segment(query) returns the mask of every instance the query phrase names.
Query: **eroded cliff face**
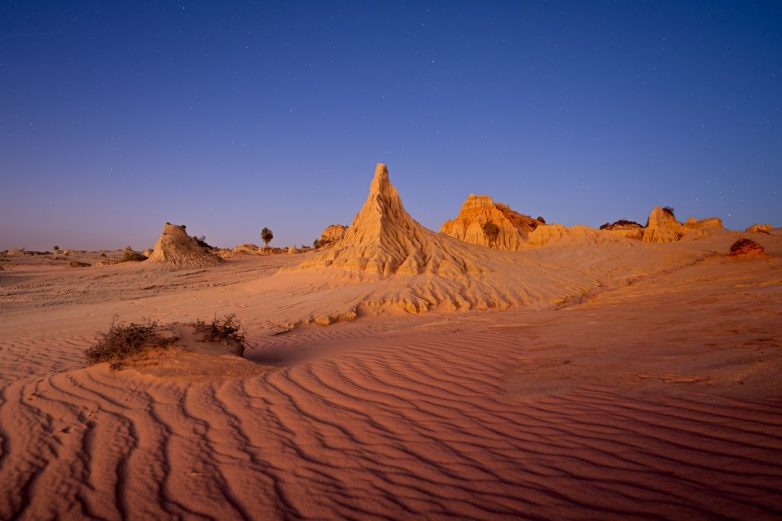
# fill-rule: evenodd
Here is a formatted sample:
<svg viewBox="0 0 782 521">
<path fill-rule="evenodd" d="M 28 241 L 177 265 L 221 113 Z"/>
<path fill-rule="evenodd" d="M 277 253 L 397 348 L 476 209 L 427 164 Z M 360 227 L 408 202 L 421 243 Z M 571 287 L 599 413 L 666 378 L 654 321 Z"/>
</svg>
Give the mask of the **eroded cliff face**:
<svg viewBox="0 0 782 521">
<path fill-rule="evenodd" d="M 724 230 L 721 219 L 714 217 L 699 220 L 691 216 L 684 224 L 679 222 L 671 209 L 658 206 L 654 208 L 650 214 L 647 225 L 644 230 L 642 238 L 643 242 L 674 242 L 686 237 L 693 238 L 698 238 Z"/>
<path fill-rule="evenodd" d="M 440 228 L 440 232 L 466 242 L 503 250 L 515 251 L 524 248 L 528 240 L 529 233 L 536 229 L 542 222 L 529 216 L 519 213 L 502 203 L 495 203 L 492 198 L 486 195 L 480 195 L 470 194 L 465 201 L 457 217 L 444 223 Z M 487 223 L 494 225 L 495 229 L 487 228 Z"/>
</svg>

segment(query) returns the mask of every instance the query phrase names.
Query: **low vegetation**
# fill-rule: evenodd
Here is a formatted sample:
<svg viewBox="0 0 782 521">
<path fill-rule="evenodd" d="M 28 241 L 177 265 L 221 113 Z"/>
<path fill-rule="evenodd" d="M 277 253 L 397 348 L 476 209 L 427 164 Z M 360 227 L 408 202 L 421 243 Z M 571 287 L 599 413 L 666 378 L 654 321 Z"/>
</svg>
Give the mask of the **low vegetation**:
<svg viewBox="0 0 782 521">
<path fill-rule="evenodd" d="M 675 209 L 669 206 L 665 206 L 663 209 L 663 211 L 672 217 L 675 218 Z"/>
<path fill-rule="evenodd" d="M 599 227 L 602 230 L 618 228 L 629 228 L 633 227 L 642 228 L 642 226 L 640 223 L 630 220 L 620 219 L 612 223 L 605 223 Z"/>
<path fill-rule="evenodd" d="M 226 342 L 235 341 L 246 345 L 246 336 L 240 323 L 237 319 L 235 314 L 229 314 L 222 319 L 214 318 L 211 323 L 198 320 L 192 324 L 197 333 L 203 334 L 203 341 L 210 342 Z"/>
<path fill-rule="evenodd" d="M 491 221 L 487 221 L 482 228 L 485 236 L 490 246 L 495 246 L 499 235 L 500 229 L 496 224 Z"/>
<path fill-rule="evenodd" d="M 112 369 L 120 369 L 127 358 L 141 353 L 155 347 L 164 347 L 169 344 L 170 340 L 159 338 L 155 333 L 157 323 L 153 321 L 147 321 L 139 323 L 120 324 L 115 317 L 108 332 L 98 334 L 95 344 L 84 351 L 87 364 L 92 365 L 103 362 L 109 362 Z"/>
<path fill-rule="evenodd" d="M 213 250 L 217 248 L 215 248 L 206 242 L 206 238 L 203 234 L 202 236 L 195 236 L 194 238 L 195 240 L 200 246 L 209 250 Z"/>
<path fill-rule="evenodd" d="M 742 238 L 734 242 L 730 247 L 729 254 L 733 256 L 752 254 L 762 254 L 766 251 L 763 246 L 755 241 L 746 238 Z"/>
</svg>

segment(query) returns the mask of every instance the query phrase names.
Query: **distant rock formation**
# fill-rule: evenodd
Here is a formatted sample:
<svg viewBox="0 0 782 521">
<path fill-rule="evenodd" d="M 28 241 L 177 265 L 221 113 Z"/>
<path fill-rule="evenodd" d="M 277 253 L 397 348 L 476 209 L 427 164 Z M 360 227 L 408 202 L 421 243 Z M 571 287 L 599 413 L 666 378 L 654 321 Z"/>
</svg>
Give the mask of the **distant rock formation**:
<svg viewBox="0 0 782 521">
<path fill-rule="evenodd" d="M 332 246 L 344 237 L 348 227 L 340 224 L 334 224 L 325 228 L 318 239 L 315 242 L 314 247 L 319 248 Z"/>
<path fill-rule="evenodd" d="M 454 276 L 472 271 L 481 271 L 481 267 L 471 262 L 471 256 L 460 242 L 437 234 L 427 229 L 414 220 L 406 211 L 396 190 L 389 180 L 387 168 L 384 164 L 378 162 L 367 199 L 343 237 L 334 247 L 326 250 L 300 265 L 298 269 L 334 267 L 349 271 L 386 277 L 396 274 L 415 275 L 425 273 Z"/>
<path fill-rule="evenodd" d="M 635 240 L 641 240 L 643 236 L 643 226 L 639 223 L 629 220 L 621 219 L 612 223 L 606 223 L 600 226 L 600 230 L 611 232 L 613 234 L 622 237 Z"/>
<path fill-rule="evenodd" d="M 683 226 L 690 230 L 696 230 L 703 232 L 702 235 L 724 230 L 724 227 L 721 219 L 715 217 L 707 218 L 699 220 L 693 217 L 689 217 L 685 222 Z M 685 229 L 685 235 L 690 232 Z"/>
<path fill-rule="evenodd" d="M 566 239 L 586 239 L 592 242 L 596 242 L 601 236 L 599 231 L 584 225 L 578 225 L 567 227 L 561 224 L 548 224 L 539 226 L 529 234 L 526 246 L 532 248 L 539 247 L 562 241 Z M 611 240 L 610 235 L 606 240 Z"/>
<path fill-rule="evenodd" d="M 715 217 L 698 220 L 692 217 L 683 224 L 676 220 L 673 209 L 659 206 L 654 208 L 650 214 L 649 219 L 642 238 L 643 242 L 675 242 L 685 237 L 692 238 L 700 238 L 724 230 L 721 219 Z"/>
<path fill-rule="evenodd" d="M 739 256 L 765 256 L 765 250 L 763 246 L 750 239 L 744 238 L 736 241 L 730 248 L 729 255 L 734 257 Z"/>
<path fill-rule="evenodd" d="M 659 206 L 654 208 L 650 214 L 647 225 L 645 228 L 642 238 L 643 242 L 672 242 L 677 241 L 683 237 L 682 224 L 676 220 L 673 210 L 667 207 L 664 208 Z"/>
<path fill-rule="evenodd" d="M 232 249 L 231 251 L 236 254 L 249 254 L 254 255 L 259 253 L 261 248 L 257 245 L 253 243 L 242 243 Z"/>
<path fill-rule="evenodd" d="M 147 261 L 151 263 L 159 263 L 171 268 L 193 268 L 211 266 L 222 263 L 223 259 L 212 253 L 210 249 L 194 238 L 189 236 L 184 225 L 177 225 L 166 223 L 163 228 L 161 235 Z"/>
<path fill-rule="evenodd" d="M 754 224 L 746 229 L 747 232 L 760 233 L 769 234 L 772 228 L 771 224 Z"/>
<path fill-rule="evenodd" d="M 470 194 L 463 204 L 457 217 L 442 224 L 440 232 L 466 242 L 503 250 L 515 251 L 523 248 L 526 244 L 530 233 L 544 222 L 512 210 L 509 206 L 502 203 L 495 203 L 492 198 L 486 195 L 480 195 Z"/>
</svg>

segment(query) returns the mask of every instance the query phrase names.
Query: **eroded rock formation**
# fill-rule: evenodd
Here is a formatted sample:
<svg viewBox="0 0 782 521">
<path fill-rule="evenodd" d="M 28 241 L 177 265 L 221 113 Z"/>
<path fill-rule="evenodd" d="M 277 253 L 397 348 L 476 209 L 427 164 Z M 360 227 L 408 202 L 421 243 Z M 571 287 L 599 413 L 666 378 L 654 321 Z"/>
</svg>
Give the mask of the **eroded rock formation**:
<svg viewBox="0 0 782 521">
<path fill-rule="evenodd" d="M 457 217 L 444 223 L 440 228 L 440 232 L 469 243 L 505 250 L 514 251 L 521 249 L 526 245 L 529 233 L 536 229 L 542 222 L 529 216 L 514 211 L 509 206 L 502 203 L 495 203 L 492 198 L 486 195 L 480 195 L 470 194 L 465 201 Z"/>
<path fill-rule="evenodd" d="M 170 268 L 192 268 L 209 266 L 220 264 L 223 260 L 211 252 L 209 248 L 203 245 L 193 237 L 188 236 L 184 225 L 176 225 L 166 222 L 159 239 L 146 262 L 162 264 Z"/>
<path fill-rule="evenodd" d="M 329 226 L 324 229 L 319 238 L 315 242 L 314 246 L 317 248 L 334 246 L 337 241 L 341 240 L 344 237 L 348 227 L 340 224 L 335 224 Z"/>
<path fill-rule="evenodd" d="M 424 273 L 453 275 L 473 271 L 482 271 L 480 266 L 470 262 L 470 257 L 460 242 L 435 233 L 422 226 L 407 213 L 395 188 L 390 182 L 386 165 L 378 163 L 368 197 L 343 237 L 334 247 L 324 251 L 299 267 L 303 269 L 314 267 L 338 267 L 349 271 L 384 276 L 390 276 L 398 273 L 412 275 Z"/>
</svg>

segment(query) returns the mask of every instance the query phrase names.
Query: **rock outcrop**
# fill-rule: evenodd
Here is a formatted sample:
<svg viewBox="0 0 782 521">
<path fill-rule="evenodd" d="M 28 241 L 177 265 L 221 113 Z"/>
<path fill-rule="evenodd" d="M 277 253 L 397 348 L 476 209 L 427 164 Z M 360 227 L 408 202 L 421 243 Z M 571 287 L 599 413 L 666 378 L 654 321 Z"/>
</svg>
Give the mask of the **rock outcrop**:
<svg viewBox="0 0 782 521">
<path fill-rule="evenodd" d="M 329 226 L 324 229 L 319 238 L 315 242 L 314 246 L 317 248 L 330 247 L 336 244 L 336 242 L 340 240 L 344 237 L 348 227 L 340 224 L 335 224 Z"/>
<path fill-rule="evenodd" d="M 470 194 L 465 201 L 457 217 L 442 224 L 440 232 L 466 242 L 503 250 L 515 251 L 525 247 L 530 233 L 543 223 L 536 219 L 512 210 L 509 206 L 502 203 L 495 203 L 492 198 L 486 195 L 480 195 Z"/>
<path fill-rule="evenodd" d="M 658 207 L 654 208 L 650 214 L 648 222 L 641 239 L 645 242 L 672 242 L 680 240 L 684 235 L 682 228 L 682 224 L 676 220 L 673 210 L 669 208 Z"/>
<path fill-rule="evenodd" d="M 620 220 L 600 226 L 600 230 L 607 231 L 617 236 L 635 240 L 641 240 L 643 236 L 643 226 L 639 223 L 630 220 L 620 219 Z"/>
<path fill-rule="evenodd" d="M 591 242 L 596 242 L 601 236 L 599 230 L 583 225 L 578 225 L 567 227 L 561 224 L 547 224 L 538 227 L 530 233 L 528 238 L 527 247 L 534 248 L 548 245 L 568 239 L 585 239 Z M 610 236 L 602 236 L 605 240 L 613 240 Z"/>
<path fill-rule="evenodd" d="M 643 242 L 674 242 L 686 237 L 696 239 L 724 230 L 721 219 L 714 217 L 699 220 L 691 216 L 684 224 L 677 221 L 672 208 L 654 207 L 650 214 L 649 219 L 642 238 Z"/>
<path fill-rule="evenodd" d="M 769 234 L 772 228 L 771 224 L 754 224 L 746 229 L 747 232 L 762 233 Z"/>
<path fill-rule="evenodd" d="M 685 228 L 684 232 L 686 236 L 691 230 L 702 232 L 700 236 L 724 230 L 724 227 L 721 219 L 715 217 L 707 218 L 699 220 L 693 217 L 689 217 L 685 222 L 683 226 Z"/>
<path fill-rule="evenodd" d="M 165 223 L 160 237 L 146 262 L 162 264 L 172 269 L 205 267 L 220 264 L 224 260 L 211 252 L 209 248 L 204 246 L 195 239 L 187 234 L 185 226 Z"/>
<path fill-rule="evenodd" d="M 596 245 L 585 258 L 582 249 L 552 247 L 540 252 L 510 252 L 467 243 L 453 237 L 426 229 L 406 212 L 396 190 L 391 183 L 385 166 L 378 163 L 367 199 L 343 237 L 333 247 L 315 252 L 295 267 L 279 269 L 272 280 L 264 280 L 263 288 L 316 287 L 329 296 L 317 310 L 312 311 L 306 298 L 286 309 L 286 313 L 301 313 L 302 319 L 292 324 L 327 324 L 345 317 L 352 319 L 367 314 L 381 313 L 385 308 L 400 308 L 409 313 L 420 313 L 432 310 L 452 311 L 474 309 L 506 309 L 519 306 L 546 307 L 581 301 L 589 293 L 607 285 L 591 272 L 620 257 L 632 268 L 621 276 L 623 280 L 647 269 L 650 258 L 647 249 L 638 244 L 585 226 L 539 225 L 529 233 L 528 242 L 556 246 L 585 240 Z M 577 252 L 579 268 L 571 266 L 573 252 Z M 554 268 L 550 259 L 560 259 Z M 622 243 L 619 249 L 610 246 Z"/>
<path fill-rule="evenodd" d="M 396 274 L 415 275 L 425 273 L 452 276 L 473 271 L 482 271 L 480 266 L 470 262 L 470 256 L 461 242 L 435 233 L 422 226 L 407 213 L 395 188 L 390 182 L 386 165 L 378 163 L 368 197 L 342 239 L 333 247 L 322 252 L 300 266 L 299 269 L 332 267 L 358 273 L 387 277 Z"/>
</svg>

